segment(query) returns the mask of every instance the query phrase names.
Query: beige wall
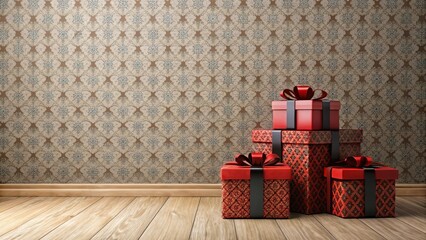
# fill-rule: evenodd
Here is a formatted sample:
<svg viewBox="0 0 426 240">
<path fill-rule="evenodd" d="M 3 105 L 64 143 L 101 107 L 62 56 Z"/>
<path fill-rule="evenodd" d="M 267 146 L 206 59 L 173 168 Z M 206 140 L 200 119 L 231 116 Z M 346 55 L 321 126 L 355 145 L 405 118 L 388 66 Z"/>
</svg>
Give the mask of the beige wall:
<svg viewBox="0 0 426 240">
<path fill-rule="evenodd" d="M 0 183 L 68 182 L 125 183 L 193 182 L 216 183 L 220 166 L 237 152 L 251 151 L 250 129 L 257 127 L 271 128 L 270 100 L 279 99 L 278 91 L 299 84 L 307 84 L 327 90 L 333 98 L 342 101 L 341 124 L 342 128 L 364 128 L 363 154 L 373 156 L 376 160 L 398 168 L 400 172 L 399 183 L 425 183 L 425 37 L 425 4 L 423 0 L 397 1 L 277 1 L 192 0 L 146 1 L 111 1 L 93 0 L 69 1 L 1 1 L 0 55 Z"/>
</svg>

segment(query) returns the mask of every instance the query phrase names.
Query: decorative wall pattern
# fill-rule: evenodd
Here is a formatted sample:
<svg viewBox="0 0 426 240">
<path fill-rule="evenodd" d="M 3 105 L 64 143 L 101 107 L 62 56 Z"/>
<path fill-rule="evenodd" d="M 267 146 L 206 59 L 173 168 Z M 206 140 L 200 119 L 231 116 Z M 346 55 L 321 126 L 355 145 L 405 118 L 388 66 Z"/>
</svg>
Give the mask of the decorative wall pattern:
<svg viewBox="0 0 426 240">
<path fill-rule="evenodd" d="M 379 161 L 400 169 L 400 183 L 425 183 L 425 72 L 426 68 L 425 47 L 425 0 L 354 0 L 350 1 L 334 0 L 273 0 L 269 1 L 255 0 L 168 0 L 164 1 L 96 0 L 66 1 L 0 0 L 0 31 L 0 183 L 160 183 L 218 183 L 220 166 L 237 152 L 251 151 L 251 128 L 271 128 L 271 101 L 279 98 L 278 91 L 296 84 L 307 84 L 328 90 L 332 98 L 342 101 L 341 124 L 342 128 L 364 128 L 364 152 Z"/>
</svg>

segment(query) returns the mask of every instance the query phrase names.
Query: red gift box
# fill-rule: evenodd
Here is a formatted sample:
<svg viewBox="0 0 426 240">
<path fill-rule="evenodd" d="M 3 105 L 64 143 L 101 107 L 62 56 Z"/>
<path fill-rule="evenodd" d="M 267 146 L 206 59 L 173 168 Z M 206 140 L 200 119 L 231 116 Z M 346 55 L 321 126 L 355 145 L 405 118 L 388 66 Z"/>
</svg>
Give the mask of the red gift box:
<svg viewBox="0 0 426 240">
<path fill-rule="evenodd" d="M 235 162 L 228 162 L 221 169 L 222 191 L 222 214 L 223 218 L 251 218 L 250 210 L 250 195 L 251 167 L 249 166 L 240 166 Z M 290 214 L 290 190 L 291 168 L 281 163 L 276 164 L 278 165 L 270 166 L 263 166 L 263 218 L 289 218 Z"/>
<path fill-rule="evenodd" d="M 273 121 L 273 129 L 285 129 L 308 130 L 315 130 L 328 129 L 332 130 L 339 129 L 339 119 L 340 101 L 329 101 L 329 109 L 327 112 L 323 112 L 323 101 L 319 100 L 291 100 L 289 101 L 272 101 Z M 292 119 L 294 127 L 289 127 L 289 124 L 287 122 L 288 114 L 291 114 L 293 119 Z M 323 118 L 327 119 L 328 123 L 328 127 L 323 127 Z M 289 102 L 290 103 L 295 105 L 292 107 L 288 107 Z M 289 109 L 293 109 L 291 113 L 289 113 Z M 323 116 L 323 114 L 328 114 L 328 116 Z"/>
<path fill-rule="evenodd" d="M 337 132 L 325 131 L 264 130 L 252 130 L 252 139 L 256 151 L 260 151 L 266 153 L 272 153 L 272 131 L 281 133 L 280 139 L 282 143 L 278 151 L 282 151 L 282 156 L 283 162 L 292 168 L 293 176 L 291 183 L 291 211 L 308 214 L 321 213 L 326 212 L 326 180 L 323 176 L 323 169 L 330 164 L 332 149 L 331 145 L 334 134 L 338 136 L 338 143 L 336 147 L 340 156 L 338 159 L 341 160 L 348 156 L 360 155 L 361 150 L 362 130 L 348 129 L 343 129 Z"/>
<path fill-rule="evenodd" d="M 370 168 L 365 169 L 361 168 L 335 167 L 328 167 L 324 169 L 324 176 L 327 177 L 329 186 L 327 190 L 329 208 L 329 212 L 337 216 L 344 218 L 375 217 L 395 217 L 395 181 L 398 177 L 398 169 L 382 166 L 384 167 Z M 366 179 L 366 171 L 372 171 L 373 181 Z M 369 208 L 370 213 L 366 212 Z"/>
</svg>

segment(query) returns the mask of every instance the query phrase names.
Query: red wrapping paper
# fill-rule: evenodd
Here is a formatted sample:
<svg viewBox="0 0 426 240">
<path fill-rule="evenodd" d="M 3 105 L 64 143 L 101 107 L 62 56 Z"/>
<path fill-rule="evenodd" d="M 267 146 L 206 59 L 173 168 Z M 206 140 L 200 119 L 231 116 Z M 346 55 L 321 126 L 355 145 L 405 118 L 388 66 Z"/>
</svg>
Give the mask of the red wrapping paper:
<svg viewBox="0 0 426 240">
<path fill-rule="evenodd" d="M 293 177 L 291 183 L 291 211 L 300 213 L 309 214 L 322 213 L 326 212 L 326 180 L 323 174 L 324 167 L 328 166 L 330 162 L 331 131 L 305 131 L 283 130 L 282 133 L 283 155 L 282 155 L 284 163 L 288 165 L 292 168 Z M 340 161 L 346 157 L 360 155 L 361 150 L 362 130 L 343 129 L 339 131 L 340 139 Z M 270 154 L 272 151 L 272 130 L 252 130 L 252 137 L 255 150 Z"/>
<path fill-rule="evenodd" d="M 250 166 L 238 166 L 234 161 L 226 164 L 221 168 L 222 190 L 222 214 L 223 218 L 250 218 Z M 291 168 L 283 164 L 278 164 L 274 166 L 264 166 L 264 184 L 263 203 L 264 201 L 263 214 L 264 218 L 290 218 L 290 190 Z"/>
<path fill-rule="evenodd" d="M 344 218 L 357 218 L 364 217 L 364 208 L 365 204 L 364 199 L 365 195 L 364 182 L 364 170 L 359 168 L 333 167 L 331 174 L 331 197 L 331 214 Z M 387 167 L 379 167 L 375 169 L 376 183 L 376 217 L 395 217 L 395 181 L 398 177 L 398 169 Z M 328 168 L 324 168 L 324 176 L 327 176 Z"/>
<path fill-rule="evenodd" d="M 321 130 L 323 126 L 322 119 L 322 100 L 295 100 L 295 112 L 296 120 L 295 124 L 296 130 Z M 287 129 L 287 101 L 272 101 L 273 123 L 273 129 Z M 339 129 L 339 111 L 341 105 L 339 101 L 330 101 L 330 129 Z"/>
</svg>

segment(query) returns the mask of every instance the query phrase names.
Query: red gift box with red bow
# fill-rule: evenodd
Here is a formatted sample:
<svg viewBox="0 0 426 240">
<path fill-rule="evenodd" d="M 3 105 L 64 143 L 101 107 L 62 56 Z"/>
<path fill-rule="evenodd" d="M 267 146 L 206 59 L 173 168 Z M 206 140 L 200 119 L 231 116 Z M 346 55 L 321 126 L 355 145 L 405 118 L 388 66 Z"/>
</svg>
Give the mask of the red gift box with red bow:
<svg viewBox="0 0 426 240">
<path fill-rule="evenodd" d="M 337 166 L 328 167 L 324 169 L 324 175 L 327 179 L 327 211 L 332 214 L 343 218 L 378 217 L 395 217 L 395 181 L 398 177 L 398 170 L 396 169 L 381 165 L 377 165 L 368 157 L 353 157 L 357 165 Z M 368 162 L 361 163 L 364 159 Z"/>
<path fill-rule="evenodd" d="M 221 168 L 222 192 L 222 214 L 223 218 L 290 218 L 290 190 L 291 168 L 281 163 L 277 163 L 279 157 L 274 154 L 265 155 L 261 153 L 251 153 L 248 158 L 241 155 L 236 157 L 236 161 L 227 163 Z M 255 162 L 261 158 L 266 159 L 265 163 L 271 155 L 275 155 L 274 163 L 269 165 Z"/>
<path fill-rule="evenodd" d="M 354 129 L 342 129 L 339 131 L 309 131 L 287 130 L 268 130 L 256 129 L 252 131 L 252 140 L 254 143 L 254 150 L 260 152 L 281 154 L 283 162 L 291 167 L 293 175 L 291 186 L 291 211 L 306 214 L 322 213 L 326 212 L 326 180 L 323 175 L 323 168 L 331 164 L 331 159 L 338 161 L 342 160 L 346 157 L 360 155 L 361 153 L 362 130 Z M 275 144 L 272 143 L 275 139 Z"/>
<path fill-rule="evenodd" d="M 332 101 L 324 99 L 328 94 L 322 90 L 314 90 L 310 87 L 306 86 L 295 86 L 293 90 L 285 89 L 280 95 L 286 100 L 282 101 L 272 101 L 273 121 L 273 129 L 313 130 L 332 130 L 339 129 L 339 119 L 340 101 Z M 316 91 L 321 91 L 321 96 L 316 98 L 314 96 Z"/>
</svg>

